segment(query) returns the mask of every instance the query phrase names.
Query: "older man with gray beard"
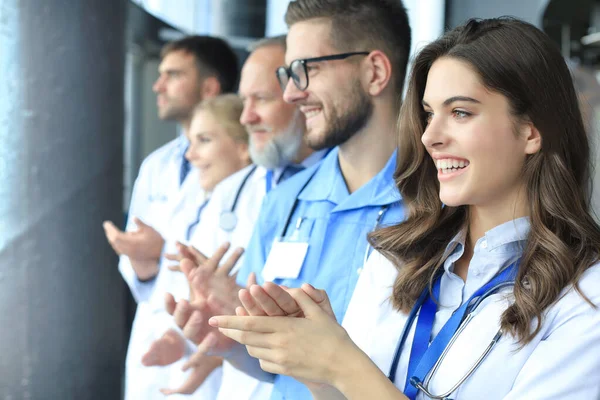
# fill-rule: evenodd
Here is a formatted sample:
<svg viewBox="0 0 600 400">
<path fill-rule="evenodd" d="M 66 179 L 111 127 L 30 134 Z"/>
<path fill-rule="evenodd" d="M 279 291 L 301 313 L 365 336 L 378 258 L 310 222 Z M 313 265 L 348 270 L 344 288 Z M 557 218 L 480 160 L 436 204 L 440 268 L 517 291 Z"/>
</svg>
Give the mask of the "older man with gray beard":
<svg viewBox="0 0 600 400">
<path fill-rule="evenodd" d="M 267 175 L 267 191 L 302 168 L 311 165 L 322 158 L 322 152 L 312 155 L 313 151 L 307 145 L 304 140 L 305 120 L 303 115 L 296 106 L 285 102 L 282 96 L 282 90 L 276 78 L 275 73 L 276 68 L 284 62 L 286 46 L 285 35 L 261 40 L 251 47 L 251 52 L 242 69 L 239 91 L 240 95 L 244 101 L 244 111 L 240 119 L 241 123 L 245 125 L 250 135 L 250 154 L 254 163 L 271 171 Z"/>
<path fill-rule="evenodd" d="M 303 137 L 305 126 L 304 116 L 299 110 L 295 110 L 291 117 L 289 124 L 286 128 L 278 132 L 269 125 L 261 122 L 255 125 L 248 123 L 245 124 L 247 130 L 250 135 L 250 152 L 253 162 L 268 169 L 275 169 L 286 167 L 290 162 L 302 157 L 299 153 L 305 148 Z M 270 115 L 265 113 L 267 120 Z M 262 120 L 266 118 L 256 116 Z"/>
</svg>

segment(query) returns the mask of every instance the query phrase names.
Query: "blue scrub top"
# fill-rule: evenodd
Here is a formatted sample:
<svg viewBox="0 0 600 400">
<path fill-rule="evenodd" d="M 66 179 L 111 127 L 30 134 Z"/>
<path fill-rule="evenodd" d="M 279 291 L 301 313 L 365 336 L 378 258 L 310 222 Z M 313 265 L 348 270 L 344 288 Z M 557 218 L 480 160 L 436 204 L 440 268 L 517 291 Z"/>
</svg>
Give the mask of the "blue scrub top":
<svg viewBox="0 0 600 400">
<path fill-rule="evenodd" d="M 309 283 L 317 288 L 326 290 L 338 322 L 342 321 L 362 268 L 367 246 L 367 235 L 375 226 L 378 214 L 384 205 L 388 207 L 378 227 L 400 223 L 404 218 L 404 208 L 393 180 L 397 155 L 395 151 L 381 171 L 365 185 L 350 195 L 338 164 L 338 149 L 334 148 L 320 164 L 301 172 L 281 184 L 265 198 L 254 232 L 245 254 L 245 262 L 238 274 L 238 283 L 244 286 L 250 273 L 255 271 L 259 285 L 264 282 L 261 273 L 273 243 L 283 232 L 285 223 L 297 196 L 299 200 L 287 230 L 286 239 L 294 234 L 296 221 L 302 216 L 303 220 L 298 237 L 309 244 L 307 253 L 299 275 L 296 279 L 275 279 L 275 283 L 291 287 L 300 287 L 302 283 Z M 304 385 L 287 376 L 276 376 L 275 387 L 271 399 L 310 399 L 310 394 Z M 299 196 L 300 189 L 310 180 Z"/>
</svg>

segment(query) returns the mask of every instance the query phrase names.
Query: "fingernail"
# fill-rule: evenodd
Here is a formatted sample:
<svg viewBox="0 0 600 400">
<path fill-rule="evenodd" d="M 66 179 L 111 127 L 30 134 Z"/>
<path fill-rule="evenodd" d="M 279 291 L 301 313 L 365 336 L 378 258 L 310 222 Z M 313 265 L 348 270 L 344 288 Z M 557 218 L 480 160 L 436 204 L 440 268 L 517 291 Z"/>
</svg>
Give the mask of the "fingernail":
<svg viewBox="0 0 600 400">
<path fill-rule="evenodd" d="M 212 317 L 213 318 L 210 318 L 208 322 L 209 324 L 210 325 L 214 327 L 218 327 L 218 320 L 216 318 Z"/>
</svg>

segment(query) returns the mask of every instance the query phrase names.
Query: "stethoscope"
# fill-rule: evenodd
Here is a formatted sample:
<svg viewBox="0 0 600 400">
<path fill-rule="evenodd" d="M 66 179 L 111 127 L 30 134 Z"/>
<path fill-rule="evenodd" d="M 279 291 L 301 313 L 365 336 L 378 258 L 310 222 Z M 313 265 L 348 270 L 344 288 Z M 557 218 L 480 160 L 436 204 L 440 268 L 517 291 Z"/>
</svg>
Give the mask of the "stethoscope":
<svg viewBox="0 0 600 400">
<path fill-rule="evenodd" d="M 195 228 L 199 223 L 201 214 L 204 209 L 208 204 L 210 199 L 206 199 L 199 207 L 197 211 L 196 220 L 195 218 L 194 222 L 189 225 L 186 232 L 186 241 L 190 241 L 193 232 Z"/>
<path fill-rule="evenodd" d="M 309 184 L 314 177 L 318 169 L 315 169 L 312 173 L 307 181 L 303 185 L 298 192 L 293 204 L 289 211 L 282 231 L 280 237 L 283 240 L 286 236 L 290 223 L 299 203 L 299 196 Z M 379 226 L 382 219 L 386 212 L 390 208 L 388 204 L 381 206 L 376 219 L 375 225 L 373 229 L 374 231 Z M 366 263 L 369 255 L 369 252 L 372 248 L 368 242 L 363 261 L 363 267 Z M 300 217 L 295 224 L 295 228 L 297 231 L 300 227 L 304 218 Z"/>
<path fill-rule="evenodd" d="M 248 180 L 254 173 L 258 167 L 255 164 L 251 169 L 246 175 L 239 186 L 230 209 L 222 212 L 220 216 L 219 223 L 220 228 L 227 232 L 232 232 L 237 225 L 237 216 L 235 215 L 235 211 L 240 195 Z"/>
<path fill-rule="evenodd" d="M 378 213 L 375 224 L 373 230 L 373 231 L 377 229 L 384 215 L 389 208 L 389 205 L 383 205 Z M 363 262 L 363 268 L 365 264 L 366 265 L 368 258 L 370 254 L 370 250 L 372 250 L 372 248 L 371 244 L 367 241 L 367 248 L 366 248 L 364 257 Z"/>
<path fill-rule="evenodd" d="M 407 377 L 412 385 L 422 392 L 431 399 L 442 400 L 452 400 L 448 397 L 459 388 L 477 369 L 489 354 L 501 338 L 504 332 L 500 328 L 486 348 L 474 364 L 456 384 L 445 393 L 437 395 L 431 393 L 428 389 L 430 381 L 437 371 L 442 363 L 453 344 L 472 319 L 477 308 L 485 299 L 494 294 L 507 287 L 515 286 L 514 279 L 496 284 L 485 292 L 471 301 L 467 308 L 467 311 L 458 328 L 452 336 L 450 340 L 428 374 L 428 377 L 422 382 L 417 376 Z M 389 380 L 394 382 L 397 368 L 402 350 L 407 339 L 408 334 L 416 318 L 418 312 L 425 296 L 422 294 L 417 303 L 412 309 L 410 313 L 401 335 L 388 376 Z"/>
</svg>

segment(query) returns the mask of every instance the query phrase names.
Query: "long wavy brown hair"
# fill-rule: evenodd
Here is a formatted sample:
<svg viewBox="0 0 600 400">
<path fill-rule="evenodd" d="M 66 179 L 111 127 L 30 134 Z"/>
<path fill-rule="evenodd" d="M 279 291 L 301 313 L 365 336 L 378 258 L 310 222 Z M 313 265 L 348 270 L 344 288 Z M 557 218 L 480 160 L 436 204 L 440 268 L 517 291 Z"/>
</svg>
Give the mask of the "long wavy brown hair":
<svg viewBox="0 0 600 400">
<path fill-rule="evenodd" d="M 508 101 L 515 121 L 530 121 L 539 131 L 542 138 L 541 150 L 526 159 L 522 175 L 526 184 L 531 227 L 520 265 L 514 290 L 515 301 L 502 315 L 501 327 L 516 337 L 521 344 L 527 344 L 539 331 L 545 310 L 557 300 L 562 290 L 570 285 L 575 285 L 584 271 L 597 261 L 600 250 L 600 230 L 589 211 L 591 187 L 589 158 L 590 149 L 570 73 L 557 47 L 546 35 L 530 24 L 510 18 L 471 20 L 426 46 L 415 59 L 406 97 L 399 117 L 399 156 L 395 179 L 407 209 L 407 219 L 403 223 L 377 230 L 370 235 L 370 243 L 395 264 L 399 272 L 393 288 L 393 304 L 399 311 L 408 312 L 420 294 L 441 271 L 446 248 L 452 238 L 467 224 L 468 206 L 442 207 L 436 169 L 420 140 L 427 124 L 421 103 L 430 67 L 439 57 L 449 57 L 471 64 L 488 90 L 504 95 Z M 533 330 L 532 321 L 538 321 Z"/>
</svg>

